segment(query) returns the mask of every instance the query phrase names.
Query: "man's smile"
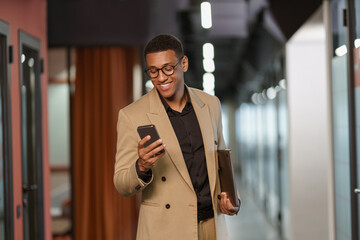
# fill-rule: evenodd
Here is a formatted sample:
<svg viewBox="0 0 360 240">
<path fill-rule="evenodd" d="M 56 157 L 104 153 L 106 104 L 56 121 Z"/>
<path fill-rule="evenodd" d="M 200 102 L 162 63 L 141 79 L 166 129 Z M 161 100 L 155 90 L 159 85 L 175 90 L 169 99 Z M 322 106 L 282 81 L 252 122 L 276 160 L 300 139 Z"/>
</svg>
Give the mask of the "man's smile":
<svg viewBox="0 0 360 240">
<path fill-rule="evenodd" d="M 169 89 L 171 85 L 171 82 L 166 83 L 160 84 L 160 86 L 161 90 L 165 91 Z"/>
</svg>

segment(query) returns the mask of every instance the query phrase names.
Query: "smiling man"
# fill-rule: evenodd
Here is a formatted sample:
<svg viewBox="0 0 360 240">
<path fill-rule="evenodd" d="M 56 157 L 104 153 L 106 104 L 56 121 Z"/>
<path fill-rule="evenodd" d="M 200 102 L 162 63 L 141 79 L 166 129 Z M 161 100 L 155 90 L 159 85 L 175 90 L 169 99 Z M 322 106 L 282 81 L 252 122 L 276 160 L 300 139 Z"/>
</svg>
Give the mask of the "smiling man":
<svg viewBox="0 0 360 240">
<path fill-rule="evenodd" d="M 142 195 L 137 234 L 137 239 L 182 239 L 190 240 L 203 239 L 209 240 L 216 239 L 227 239 L 227 233 L 225 221 L 223 214 L 233 215 L 237 213 L 239 209 L 233 206 L 225 193 L 221 193 L 217 170 L 217 150 L 226 148 L 223 138 L 220 105 L 218 98 L 207 94 L 199 90 L 187 87 L 184 82 L 184 74 L 187 70 L 189 62 L 183 51 L 182 45 L 179 39 L 169 34 L 161 34 L 152 39 L 145 47 L 144 54 L 147 67 L 145 72 L 150 77 L 154 87 L 150 92 L 137 101 L 119 111 L 117 130 L 118 134 L 114 181 L 117 190 L 124 196 L 131 196 L 142 191 Z M 137 132 L 137 127 L 154 123 L 161 138 L 146 147 L 146 142 L 150 140 L 150 135 L 140 139 Z"/>
</svg>

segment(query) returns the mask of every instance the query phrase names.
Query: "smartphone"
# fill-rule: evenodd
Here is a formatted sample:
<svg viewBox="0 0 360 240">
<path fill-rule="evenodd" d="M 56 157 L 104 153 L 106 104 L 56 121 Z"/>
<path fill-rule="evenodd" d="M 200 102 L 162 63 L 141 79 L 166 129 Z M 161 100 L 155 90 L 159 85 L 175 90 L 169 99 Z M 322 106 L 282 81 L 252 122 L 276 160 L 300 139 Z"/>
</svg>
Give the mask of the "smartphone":
<svg viewBox="0 0 360 240">
<path fill-rule="evenodd" d="M 139 135 L 141 139 L 142 139 L 148 135 L 152 136 L 151 137 L 151 139 L 145 143 L 145 147 L 146 147 L 152 143 L 160 139 L 159 135 L 156 129 L 155 125 L 151 124 L 149 125 L 139 126 L 137 129 Z M 159 152 L 161 153 L 165 150 L 163 150 Z"/>
</svg>

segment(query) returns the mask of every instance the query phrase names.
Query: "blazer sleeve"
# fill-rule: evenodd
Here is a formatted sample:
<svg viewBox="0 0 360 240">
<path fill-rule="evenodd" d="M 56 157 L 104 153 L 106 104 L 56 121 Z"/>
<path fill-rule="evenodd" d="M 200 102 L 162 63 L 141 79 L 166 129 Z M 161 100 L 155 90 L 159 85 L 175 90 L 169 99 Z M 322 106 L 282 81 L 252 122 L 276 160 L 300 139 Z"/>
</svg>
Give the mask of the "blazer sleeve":
<svg viewBox="0 0 360 240">
<path fill-rule="evenodd" d="M 130 119 L 123 110 L 120 110 L 118 115 L 117 132 L 117 140 L 115 160 L 114 175 L 113 181 L 116 188 L 119 193 L 126 197 L 131 196 L 143 190 L 146 186 L 152 182 L 153 176 L 149 182 L 144 182 L 138 177 L 135 164 L 138 158 L 138 134 Z"/>
</svg>

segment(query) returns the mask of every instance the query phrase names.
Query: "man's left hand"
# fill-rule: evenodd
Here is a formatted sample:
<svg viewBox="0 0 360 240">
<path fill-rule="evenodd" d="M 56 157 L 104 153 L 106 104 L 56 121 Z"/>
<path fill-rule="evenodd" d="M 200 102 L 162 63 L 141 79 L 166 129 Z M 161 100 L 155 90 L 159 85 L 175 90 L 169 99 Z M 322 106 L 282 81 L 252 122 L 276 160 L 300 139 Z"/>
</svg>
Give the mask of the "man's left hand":
<svg viewBox="0 0 360 240">
<path fill-rule="evenodd" d="M 232 215 L 237 214 L 238 210 L 239 212 L 239 207 L 234 207 L 231 202 L 227 194 L 228 193 L 223 192 L 221 193 L 220 208 L 221 212 L 228 215 Z"/>
</svg>

